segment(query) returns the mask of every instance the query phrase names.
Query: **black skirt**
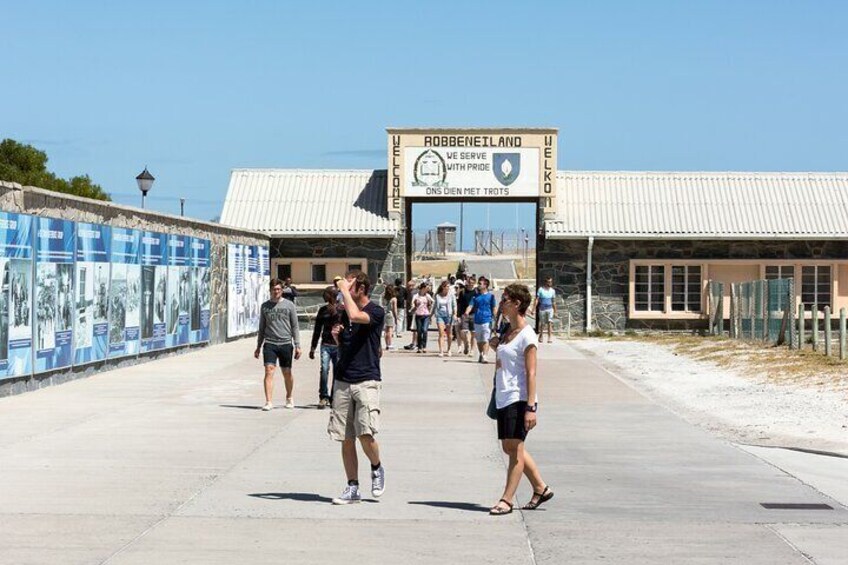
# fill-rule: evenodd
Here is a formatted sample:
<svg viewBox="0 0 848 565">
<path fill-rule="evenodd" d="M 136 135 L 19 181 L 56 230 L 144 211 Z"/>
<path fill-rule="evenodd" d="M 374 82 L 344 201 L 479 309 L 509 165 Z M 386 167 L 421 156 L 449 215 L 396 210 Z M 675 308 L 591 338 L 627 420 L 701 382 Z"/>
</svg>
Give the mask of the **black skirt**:
<svg viewBox="0 0 848 565">
<path fill-rule="evenodd" d="M 527 405 L 527 401 L 519 401 L 497 410 L 497 421 L 498 439 L 517 439 L 523 441 L 526 439 L 527 433 L 525 426 L 525 416 Z"/>
</svg>

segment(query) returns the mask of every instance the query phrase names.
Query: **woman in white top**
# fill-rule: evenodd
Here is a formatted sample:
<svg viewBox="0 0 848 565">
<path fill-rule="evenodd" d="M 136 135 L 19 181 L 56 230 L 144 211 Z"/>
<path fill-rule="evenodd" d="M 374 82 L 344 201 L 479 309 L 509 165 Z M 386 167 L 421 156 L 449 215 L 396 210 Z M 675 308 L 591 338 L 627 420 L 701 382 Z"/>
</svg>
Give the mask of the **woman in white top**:
<svg viewBox="0 0 848 565">
<path fill-rule="evenodd" d="M 532 510 L 551 499 L 554 495 L 542 478 L 534 460 L 524 446 L 527 433 L 536 426 L 537 416 L 536 374 L 538 337 L 526 321 L 525 315 L 531 301 L 530 292 L 525 285 L 513 284 L 506 287 L 503 292 L 503 312 L 510 325 L 501 338 L 495 336 L 489 343 L 496 352 L 495 399 L 497 410 L 498 437 L 502 443 L 502 449 L 509 457 L 506 485 L 501 498 L 490 510 L 491 515 L 502 515 L 512 513 L 513 501 L 522 473 L 526 476 L 533 489 L 533 497 L 522 509 Z"/>
<path fill-rule="evenodd" d="M 438 335 L 439 357 L 443 357 L 445 350 L 445 340 L 447 340 L 447 354 L 451 357 L 451 329 L 456 318 L 457 310 L 457 305 L 456 296 L 450 290 L 449 282 L 445 280 L 441 284 L 435 297 L 434 314 L 436 318 L 438 330 Z"/>
</svg>

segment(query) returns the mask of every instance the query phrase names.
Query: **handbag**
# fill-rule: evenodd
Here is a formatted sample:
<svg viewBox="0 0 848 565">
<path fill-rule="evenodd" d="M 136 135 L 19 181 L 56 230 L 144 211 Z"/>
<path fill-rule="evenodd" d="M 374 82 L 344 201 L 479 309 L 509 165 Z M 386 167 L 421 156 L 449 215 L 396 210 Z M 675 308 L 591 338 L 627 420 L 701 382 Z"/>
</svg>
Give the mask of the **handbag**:
<svg viewBox="0 0 848 565">
<path fill-rule="evenodd" d="M 496 401 L 495 388 L 493 383 L 492 391 L 489 402 L 486 411 L 486 415 L 493 420 L 497 420 L 497 414 L 498 416 Z"/>
<path fill-rule="evenodd" d="M 496 420 L 498 411 L 496 401 L 496 393 L 495 384 L 496 372 L 493 378 L 493 385 L 489 403 L 486 410 L 486 414 L 490 419 Z M 510 331 L 510 324 L 505 321 L 498 329 L 499 338 L 503 339 L 504 335 Z"/>
</svg>

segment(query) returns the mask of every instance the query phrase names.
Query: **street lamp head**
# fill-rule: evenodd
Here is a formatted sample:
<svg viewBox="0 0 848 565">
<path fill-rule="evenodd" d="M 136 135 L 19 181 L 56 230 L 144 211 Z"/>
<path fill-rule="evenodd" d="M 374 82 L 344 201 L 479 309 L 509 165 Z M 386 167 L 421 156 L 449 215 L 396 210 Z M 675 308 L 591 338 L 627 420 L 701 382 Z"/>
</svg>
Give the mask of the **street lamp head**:
<svg viewBox="0 0 848 565">
<path fill-rule="evenodd" d="M 145 197 L 147 193 L 152 187 L 152 185 L 155 179 L 149 172 L 146 167 L 136 178 L 138 185 L 139 189 Z"/>
</svg>

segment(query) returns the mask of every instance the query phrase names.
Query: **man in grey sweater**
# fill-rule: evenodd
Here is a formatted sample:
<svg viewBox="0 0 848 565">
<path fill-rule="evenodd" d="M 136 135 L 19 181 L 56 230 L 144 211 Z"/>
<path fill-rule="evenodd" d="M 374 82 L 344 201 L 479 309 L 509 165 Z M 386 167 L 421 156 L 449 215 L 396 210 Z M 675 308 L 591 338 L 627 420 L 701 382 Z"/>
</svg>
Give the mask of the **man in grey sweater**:
<svg viewBox="0 0 848 565">
<path fill-rule="evenodd" d="M 283 282 L 275 277 L 270 282 L 271 299 L 262 304 L 261 309 L 257 345 L 254 355 L 257 360 L 262 352 L 265 371 L 264 378 L 264 389 L 266 401 L 262 411 L 272 410 L 273 378 L 278 361 L 283 374 L 286 391 L 286 408 L 290 409 L 294 408 L 292 395 L 293 391 L 292 358 L 299 359 L 301 355 L 299 331 L 296 309 L 293 302 L 282 299 Z"/>
</svg>

